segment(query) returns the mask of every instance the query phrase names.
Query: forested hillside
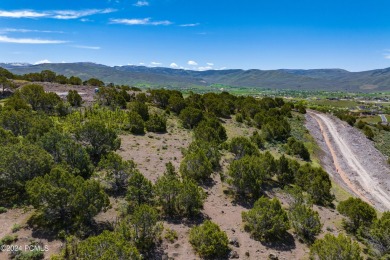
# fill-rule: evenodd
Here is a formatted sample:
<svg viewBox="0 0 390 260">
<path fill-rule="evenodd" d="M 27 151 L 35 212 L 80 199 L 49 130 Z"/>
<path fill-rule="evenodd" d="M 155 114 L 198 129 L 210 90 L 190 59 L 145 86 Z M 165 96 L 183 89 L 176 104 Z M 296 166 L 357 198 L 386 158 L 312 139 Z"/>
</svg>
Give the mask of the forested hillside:
<svg viewBox="0 0 390 260">
<path fill-rule="evenodd" d="M 1 70 L 3 93 L 0 109 L 0 218 L 2 224 L 0 232 L 0 258 L 29 259 L 42 259 L 49 256 L 53 259 L 224 259 L 232 258 L 255 259 L 355 259 L 388 257 L 390 253 L 389 232 L 390 212 L 379 215 L 369 204 L 342 191 L 319 165 L 315 145 L 303 125 L 306 109 L 302 102 L 289 102 L 281 98 L 237 96 L 225 92 L 183 95 L 180 91 L 163 89 L 141 90 L 131 86 L 106 85 L 98 79 L 84 80 L 84 87 L 91 89 L 88 103 L 77 90 L 83 83 L 80 78 L 63 76 L 48 71 L 20 76 Z M 40 81 L 60 82 L 70 90 L 62 98 Z M 36 250 L 25 250 L 26 244 Z"/>
<path fill-rule="evenodd" d="M 321 90 L 355 92 L 381 92 L 390 90 L 390 74 L 389 69 L 381 69 L 369 71 L 357 72 L 351 72 L 339 69 L 288 70 L 284 69 L 276 70 L 242 70 L 238 69 L 224 70 L 195 71 L 189 70 L 155 67 L 133 66 L 116 66 L 112 67 L 93 63 L 51 63 L 35 65 L 25 64 L 6 64 L 2 63 L 0 66 L 10 70 L 16 74 L 36 73 L 45 70 L 50 70 L 66 76 L 77 76 L 84 80 L 91 78 L 98 78 L 107 83 L 131 85 L 143 85 L 157 87 L 163 87 L 188 88 L 196 86 L 209 86 L 213 84 L 220 84 L 237 87 L 281 89 L 304 90 Z"/>
</svg>

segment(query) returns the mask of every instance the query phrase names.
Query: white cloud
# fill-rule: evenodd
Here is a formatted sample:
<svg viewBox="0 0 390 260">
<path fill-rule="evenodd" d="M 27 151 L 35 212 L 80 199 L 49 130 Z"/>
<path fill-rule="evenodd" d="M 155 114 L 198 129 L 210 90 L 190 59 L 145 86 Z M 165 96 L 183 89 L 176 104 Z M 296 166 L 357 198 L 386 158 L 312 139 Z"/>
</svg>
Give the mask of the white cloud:
<svg viewBox="0 0 390 260">
<path fill-rule="evenodd" d="M 52 62 L 46 59 L 43 60 L 39 61 L 38 61 L 34 63 L 36 65 L 41 64 L 50 63 Z"/>
<path fill-rule="evenodd" d="M 76 19 L 80 18 L 97 14 L 104 14 L 111 13 L 117 11 L 114 9 L 90 9 L 88 10 L 83 10 L 79 11 L 71 10 L 64 10 L 54 11 L 52 15 L 51 14 L 51 18 L 60 19 Z"/>
<path fill-rule="evenodd" d="M 214 63 L 205 63 L 209 66 L 214 66 Z"/>
<path fill-rule="evenodd" d="M 139 65 L 144 66 L 145 66 L 145 63 L 141 62 L 140 61 Z"/>
<path fill-rule="evenodd" d="M 28 33 L 32 32 L 43 33 L 65 33 L 62 31 L 58 31 L 42 30 L 27 29 L 11 28 L 3 28 L 5 29 L 0 29 L 0 32 L 5 32 L 3 33 L 11 32 Z"/>
<path fill-rule="evenodd" d="M 102 49 L 100 48 L 102 47 L 97 46 L 93 46 L 77 45 L 72 45 L 71 47 L 83 49 L 98 50 Z"/>
<path fill-rule="evenodd" d="M 162 65 L 162 63 L 153 61 L 151 63 L 152 66 L 158 66 Z"/>
<path fill-rule="evenodd" d="M 22 10 L 8 11 L 0 10 L 0 17 L 11 18 L 42 18 L 65 19 L 76 19 L 97 14 L 104 14 L 111 13 L 117 11 L 114 9 L 109 9 L 98 9 L 76 10 L 65 10 L 45 11 L 41 12 L 29 10 Z"/>
<path fill-rule="evenodd" d="M 179 66 L 175 63 L 171 63 L 170 66 L 172 68 L 179 68 Z"/>
<path fill-rule="evenodd" d="M 58 44 L 65 43 L 68 41 L 54 40 L 37 39 L 27 38 L 12 38 L 5 36 L 1 36 L 0 34 L 0 42 L 5 43 L 9 43 L 28 44 Z"/>
<path fill-rule="evenodd" d="M 178 26 L 185 27 L 195 27 L 200 25 L 200 23 L 193 23 L 189 24 L 182 24 Z"/>
<path fill-rule="evenodd" d="M 210 70 L 214 69 L 210 66 L 205 66 L 203 67 L 198 67 L 197 70 L 202 71 Z"/>
<path fill-rule="evenodd" d="M 48 13 L 42 12 L 37 12 L 29 10 L 11 11 L 6 11 L 0 10 L 0 17 L 15 18 L 37 18 L 44 17 L 48 16 Z"/>
<path fill-rule="evenodd" d="M 197 62 L 190 60 L 190 62 L 189 60 L 187 64 L 192 66 L 196 66 L 199 64 Z"/>
<path fill-rule="evenodd" d="M 151 18 L 145 18 L 143 19 L 111 19 L 111 24 L 116 24 L 135 25 L 169 25 L 173 23 L 167 20 L 161 21 L 151 21 Z"/>
<path fill-rule="evenodd" d="M 149 2 L 145 1 L 139 1 L 134 4 L 133 5 L 137 7 L 140 7 L 149 6 Z"/>
</svg>

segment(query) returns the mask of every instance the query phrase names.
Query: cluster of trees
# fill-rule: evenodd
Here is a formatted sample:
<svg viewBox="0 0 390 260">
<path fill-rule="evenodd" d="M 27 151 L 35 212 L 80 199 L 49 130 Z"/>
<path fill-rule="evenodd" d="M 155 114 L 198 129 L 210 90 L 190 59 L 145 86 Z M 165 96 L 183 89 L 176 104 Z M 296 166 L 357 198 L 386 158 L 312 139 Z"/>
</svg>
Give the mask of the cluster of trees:
<svg viewBox="0 0 390 260">
<path fill-rule="evenodd" d="M 66 242 L 62 251 L 59 255 L 52 257 L 57 260 L 68 259 L 90 259 L 94 258 L 101 259 L 143 259 L 150 254 L 150 249 L 157 243 L 162 232 L 163 227 L 158 220 L 158 213 L 153 207 L 144 204 L 135 208 L 132 214 L 120 220 L 113 231 L 104 230 L 100 235 L 95 236 L 91 236 L 84 240 L 80 241 L 80 239 L 74 236 L 67 237 Z"/>
<path fill-rule="evenodd" d="M 127 102 L 130 102 L 135 97 L 130 95 L 127 91 L 125 87 L 119 89 L 114 87 L 100 87 L 96 96 L 96 99 L 99 104 L 113 108 L 120 108 L 125 109 L 127 105 Z"/>
<path fill-rule="evenodd" d="M 167 163 L 164 175 L 159 178 L 154 185 L 139 172 L 132 161 L 123 161 L 117 154 L 110 153 L 100 161 L 96 174 L 93 179 L 85 180 L 70 174 L 62 169 L 54 169 L 50 174 L 43 177 L 36 178 L 29 183 L 27 192 L 31 195 L 33 204 L 38 210 L 32 222 L 39 226 L 41 222 L 54 228 L 54 223 L 65 223 L 68 230 L 74 227 L 81 227 L 78 223 L 91 221 L 91 217 L 108 206 L 108 197 L 96 180 L 106 182 L 108 189 L 115 196 L 125 193 L 128 207 L 115 227 L 113 231 L 105 231 L 97 236 L 92 236 L 82 241 L 74 236 L 68 236 L 63 251 L 53 259 L 76 259 L 94 256 L 98 257 L 106 256 L 112 259 L 143 259 L 140 254 L 147 256 L 159 241 L 163 229 L 160 220 L 160 215 L 168 217 L 196 217 L 202 207 L 205 197 L 205 193 L 193 180 L 178 176 L 172 163 Z M 200 233 L 213 235 L 215 237 L 204 242 L 198 242 L 203 236 L 196 236 L 194 230 L 191 242 L 201 247 L 199 254 L 204 255 L 218 255 L 228 248 L 227 236 L 223 232 L 224 236 L 223 245 L 219 245 L 219 233 L 214 233 L 215 227 L 210 227 L 206 223 L 200 227 Z M 73 204 L 64 204 L 65 201 L 71 201 Z"/>
<path fill-rule="evenodd" d="M 293 137 L 289 137 L 287 143 L 287 153 L 293 155 L 299 156 L 301 158 L 306 161 L 309 161 L 310 159 L 310 154 L 308 150 L 302 141 L 297 140 Z"/>
<path fill-rule="evenodd" d="M 349 125 L 354 126 L 357 120 L 357 117 L 354 115 L 348 112 L 343 110 L 339 110 L 339 111 L 334 112 L 334 115 L 340 119 L 341 120 L 346 121 Z"/>
<path fill-rule="evenodd" d="M 53 115 L 54 114 L 63 115 L 63 112 L 65 104 L 61 99 L 56 93 L 50 92 L 46 93 L 41 85 L 33 84 L 29 84 L 24 86 L 19 90 L 7 101 L 6 106 L 12 108 L 12 105 L 15 110 L 24 108 L 28 110 L 29 105 L 33 110 L 46 112 L 45 113 Z"/>
<path fill-rule="evenodd" d="M 197 215 L 203 206 L 205 194 L 192 178 L 178 175 L 170 163 L 167 167 L 167 171 L 154 185 L 139 172 L 133 161 L 125 161 L 114 152 L 120 147 L 117 125 L 110 125 L 96 108 L 87 109 L 83 112 L 77 111 L 69 115 L 72 120 L 58 118 L 59 122 L 49 117 L 51 113 L 44 102 L 46 93 L 41 88 L 34 85 L 23 88 L 8 100 L 0 112 L 0 141 L 4 148 L 0 150 L 1 205 L 12 205 L 16 203 L 30 203 L 36 210 L 29 222 L 34 228 L 48 229 L 58 232 L 59 236 L 74 234 L 78 237 L 89 235 L 96 215 L 109 207 L 108 193 L 113 196 L 125 195 L 129 207 L 115 231 L 106 231 L 98 236 L 94 236 L 82 241 L 74 237 L 70 237 L 59 259 L 76 259 L 105 252 L 113 257 L 132 259 L 140 258 L 140 253 L 146 254 L 157 241 L 161 233 L 158 210 L 168 217 L 192 217 Z M 166 130 L 166 119 L 154 114 L 149 115 L 148 108 L 141 97 L 142 102 L 137 100 L 130 103 L 130 112 L 139 116 L 148 131 L 162 132 Z M 200 145 L 190 149 L 203 149 L 206 154 L 215 153 L 215 150 Z M 77 93 L 70 93 L 76 106 L 80 104 Z M 122 112 L 112 110 L 112 114 L 123 116 Z M 96 253 L 96 245 L 104 251 Z M 78 120 L 77 124 L 67 125 L 74 120 Z M 211 120 L 206 126 L 215 125 Z"/>
<path fill-rule="evenodd" d="M 164 175 L 157 180 L 155 186 L 155 191 L 158 203 L 162 210 L 165 216 L 170 216 L 193 217 L 198 215 L 203 207 L 203 204 L 206 196 L 203 190 L 191 179 L 184 176 L 180 179 L 172 164 L 168 162 Z"/>
<path fill-rule="evenodd" d="M 378 218 L 375 210 L 372 206 L 358 198 L 350 198 L 338 204 L 337 210 L 346 217 L 343 221 L 343 226 L 347 232 L 355 236 L 368 247 L 370 255 L 376 258 L 385 259 L 390 258 L 390 211 L 384 212 L 381 218 Z"/>
<path fill-rule="evenodd" d="M 333 113 L 336 116 L 340 119 L 347 122 L 349 125 L 354 126 L 362 130 L 363 133 L 368 139 L 373 140 L 375 136 L 373 129 L 378 128 L 376 129 L 381 130 L 390 131 L 390 127 L 385 125 L 383 125 L 380 123 L 373 125 L 373 127 L 361 120 L 358 120 L 358 116 L 354 115 L 353 113 L 349 113 L 345 111 L 337 111 Z"/>
<path fill-rule="evenodd" d="M 125 127 L 130 133 L 141 135 L 145 133 L 145 127 L 148 132 L 163 133 L 167 132 L 167 119 L 165 115 L 155 113 L 150 115 L 149 114 L 147 105 L 138 101 L 130 102 L 129 107 L 130 111 L 128 114 L 128 121 Z"/>
<path fill-rule="evenodd" d="M 131 87 L 126 85 L 118 86 L 112 83 L 106 84 L 102 81 L 96 78 L 91 78 L 84 81 L 80 78 L 76 76 L 70 76 L 69 78 L 61 74 L 57 74 L 50 70 L 44 70 L 40 72 L 33 73 L 29 73 L 22 75 L 17 75 L 12 73 L 4 68 L 0 68 L 0 84 L 3 85 L 3 88 L 8 86 L 1 84 L 7 79 L 9 84 L 13 84 L 12 80 L 23 80 L 33 82 L 46 82 L 62 84 L 76 85 L 83 85 L 99 87 L 105 87 L 105 86 L 113 88 L 124 88 L 127 90 L 137 91 L 141 91 L 139 88 L 132 86 Z"/>
<path fill-rule="evenodd" d="M 181 120 L 184 128 L 193 129 L 204 120 L 211 116 L 218 118 L 229 118 L 236 113 L 236 118 L 241 122 L 245 122 L 249 125 L 254 125 L 261 130 L 261 139 L 271 142 L 277 141 L 280 142 L 285 142 L 290 135 L 291 129 L 286 117 L 292 117 L 291 112 L 294 107 L 293 103 L 286 103 L 280 98 L 272 98 L 266 97 L 259 100 L 252 97 L 237 97 L 225 92 L 219 94 L 213 93 L 207 93 L 203 95 L 192 93 L 185 99 L 180 92 L 173 90 L 157 89 L 149 91 L 148 101 L 160 108 L 176 113 Z M 298 110 L 304 112 L 300 109 Z"/>
<path fill-rule="evenodd" d="M 26 183 L 26 190 L 30 201 L 36 210 L 33 217 L 30 221 L 34 226 L 54 228 L 57 231 L 65 228 L 67 232 L 76 230 L 85 225 L 91 224 L 93 217 L 97 215 L 100 211 L 108 207 L 109 201 L 107 194 L 105 194 L 99 183 L 93 180 L 85 180 L 80 176 L 76 176 L 60 168 L 53 168 L 50 173 L 43 176 L 39 176 Z"/>
<path fill-rule="evenodd" d="M 281 203 L 277 198 L 269 199 L 265 197 L 258 198 L 251 210 L 242 213 L 242 219 L 244 223 L 245 230 L 250 233 L 253 238 L 260 241 L 274 241 L 284 239 L 288 229 L 292 226 L 299 239 L 300 239 L 304 242 L 310 244 L 314 242 L 316 236 L 321 232 L 322 224 L 321 224 L 318 212 L 314 211 L 311 204 L 303 196 L 301 190 L 297 189 L 292 189 L 291 193 L 293 198 L 289 207 L 288 211 L 283 208 Z"/>
<path fill-rule="evenodd" d="M 302 190 L 310 195 L 314 203 L 323 205 L 327 205 L 331 203 L 333 199 L 331 192 L 331 182 L 327 173 L 321 168 L 316 168 L 307 163 L 301 166 L 297 161 L 286 158 L 283 154 L 277 161 L 269 152 L 260 153 L 257 147 L 248 139 L 244 137 L 236 137 L 231 140 L 229 147 L 230 151 L 235 155 L 235 160 L 230 164 L 228 173 L 229 181 L 239 195 L 251 196 L 256 199 L 263 194 L 263 190 L 264 184 L 272 180 L 272 177 L 276 175 L 281 186 L 293 184 L 298 185 Z"/>
<path fill-rule="evenodd" d="M 288 216 L 292 227 L 297 235 L 299 239 L 306 243 L 311 244 L 315 239 L 318 234 L 320 234 L 322 226 L 319 215 L 317 211 L 313 210 L 312 205 L 311 197 L 303 194 L 301 189 L 297 187 L 293 187 L 295 188 L 289 189 L 290 199 Z"/>
<path fill-rule="evenodd" d="M 0 199 L 2 205 L 25 204 L 29 203 L 37 209 L 30 221 L 30 225 L 57 230 L 66 229 L 65 233 L 79 232 L 84 227 L 91 225 L 96 214 L 108 207 L 108 197 L 101 185 L 98 181 L 90 179 L 96 165 L 98 165 L 102 157 L 119 148 L 120 140 L 117 135 L 117 131 L 109 127 L 103 121 L 93 120 L 82 123 L 72 131 L 67 131 L 63 124 L 56 123 L 55 115 L 60 115 L 58 108 L 63 102 L 56 94 L 45 92 L 42 86 L 34 84 L 28 84 L 15 92 L 13 96 L 6 100 L 5 105 L 0 110 L 0 141 L 3 146 L 0 152 L 0 176 L 1 180 Z M 76 103 L 81 104 L 78 95 L 75 91 L 73 95 Z"/>
<path fill-rule="evenodd" d="M 103 106 L 107 106 L 114 110 L 119 109 L 126 109 L 128 110 L 126 122 L 124 128 L 128 131 L 134 134 L 141 135 L 145 133 L 145 127 L 148 132 L 163 133 L 167 132 L 167 119 L 165 115 L 156 113 L 152 114 L 149 114 L 148 106 L 145 102 L 149 101 L 143 92 L 137 95 L 128 93 L 129 88 L 123 86 L 119 88 L 111 87 L 105 87 L 99 88 L 96 98 L 99 104 Z"/>
<path fill-rule="evenodd" d="M 21 76 L 16 76 L 16 74 L 13 78 L 25 80 L 33 82 L 49 82 L 63 84 L 78 85 L 82 85 L 83 81 L 78 77 L 73 76 L 69 78 L 63 75 L 59 74 L 58 75 L 54 72 L 49 70 L 44 70 L 39 73 L 31 73 L 25 74 Z"/>
</svg>

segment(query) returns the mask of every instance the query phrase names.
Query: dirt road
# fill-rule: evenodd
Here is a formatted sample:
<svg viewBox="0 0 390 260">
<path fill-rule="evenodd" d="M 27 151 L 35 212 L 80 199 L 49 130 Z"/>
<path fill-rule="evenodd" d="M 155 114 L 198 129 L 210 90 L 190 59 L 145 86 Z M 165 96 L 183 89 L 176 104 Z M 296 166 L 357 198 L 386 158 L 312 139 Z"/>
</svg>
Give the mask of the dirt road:
<svg viewBox="0 0 390 260">
<path fill-rule="evenodd" d="M 373 146 L 374 145 L 356 129 L 333 117 L 313 111 L 308 111 L 307 120 L 314 120 L 321 131 L 321 136 L 318 136 L 318 132 L 314 131 L 308 127 L 317 141 L 328 149 L 328 156 L 330 156 L 333 164 L 333 174 L 336 180 L 343 182 L 343 186 L 348 188 L 355 195 L 368 202 L 381 211 L 390 210 L 390 170 L 386 164 L 385 159 Z"/>
</svg>

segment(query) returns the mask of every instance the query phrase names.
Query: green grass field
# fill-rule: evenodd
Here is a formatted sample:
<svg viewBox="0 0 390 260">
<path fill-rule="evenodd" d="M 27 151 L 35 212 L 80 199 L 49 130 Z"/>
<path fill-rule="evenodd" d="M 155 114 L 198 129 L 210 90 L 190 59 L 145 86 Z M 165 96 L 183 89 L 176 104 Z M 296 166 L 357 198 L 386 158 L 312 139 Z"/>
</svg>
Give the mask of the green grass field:
<svg viewBox="0 0 390 260">
<path fill-rule="evenodd" d="M 344 100 L 315 100 L 309 102 L 316 105 L 325 106 L 326 106 L 338 108 L 353 108 L 359 105 L 358 102 L 354 101 Z"/>
<path fill-rule="evenodd" d="M 365 121 L 363 122 L 374 124 L 378 123 L 382 121 L 380 116 L 368 116 L 366 117 L 361 117 L 360 120 Z"/>
</svg>

